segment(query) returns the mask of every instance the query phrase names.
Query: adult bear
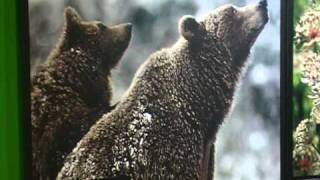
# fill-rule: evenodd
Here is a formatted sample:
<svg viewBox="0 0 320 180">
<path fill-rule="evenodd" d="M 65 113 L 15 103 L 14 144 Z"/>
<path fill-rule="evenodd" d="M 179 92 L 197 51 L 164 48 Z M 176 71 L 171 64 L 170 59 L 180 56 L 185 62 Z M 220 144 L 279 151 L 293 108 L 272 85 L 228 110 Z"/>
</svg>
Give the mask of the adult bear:
<svg viewBox="0 0 320 180">
<path fill-rule="evenodd" d="M 268 20 L 267 2 L 263 0 L 256 5 L 252 5 L 240 8 L 230 5 L 223 6 L 213 11 L 203 21 L 197 22 L 192 16 L 185 16 L 180 20 L 179 27 L 181 38 L 170 48 L 161 50 L 153 54 L 144 64 L 137 73 L 131 87 L 113 112 L 104 116 L 94 125 L 69 156 L 63 168 L 59 174 L 58 179 L 121 179 L 125 178 L 137 180 L 170 179 L 193 180 L 197 179 L 206 180 L 212 178 L 214 155 L 214 143 L 217 131 L 223 121 L 231 106 L 235 90 L 245 66 L 247 57 L 251 47 Z"/>
</svg>

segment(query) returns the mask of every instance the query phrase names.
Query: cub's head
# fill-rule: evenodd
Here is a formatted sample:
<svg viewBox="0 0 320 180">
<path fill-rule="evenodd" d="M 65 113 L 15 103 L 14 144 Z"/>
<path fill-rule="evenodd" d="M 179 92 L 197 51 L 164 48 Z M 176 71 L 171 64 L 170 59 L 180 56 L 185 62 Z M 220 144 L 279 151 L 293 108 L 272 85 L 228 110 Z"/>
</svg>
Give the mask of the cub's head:
<svg viewBox="0 0 320 180">
<path fill-rule="evenodd" d="M 85 50 L 91 53 L 92 56 L 96 56 L 96 59 L 102 59 L 102 64 L 105 69 L 109 70 L 116 65 L 119 60 L 128 46 L 131 38 L 132 25 L 128 23 L 114 26 L 108 26 L 98 21 L 84 21 L 73 8 L 69 7 L 65 9 L 65 19 L 64 34 L 62 38 L 62 47 L 68 50 L 72 48 L 80 47 Z"/>
<path fill-rule="evenodd" d="M 251 47 L 255 41 L 261 31 L 263 30 L 264 26 L 268 21 L 267 1 L 263 0 L 255 5 L 251 5 L 243 7 L 238 7 L 231 5 L 226 5 L 218 8 L 208 15 L 203 21 L 197 22 L 194 17 L 190 16 L 184 16 L 180 21 L 180 27 L 179 27 L 181 35 L 188 41 L 195 41 L 201 42 L 201 39 L 207 39 L 212 36 L 216 39 L 224 43 L 229 50 L 232 56 L 234 64 L 241 66 L 247 57 L 249 53 Z"/>
</svg>

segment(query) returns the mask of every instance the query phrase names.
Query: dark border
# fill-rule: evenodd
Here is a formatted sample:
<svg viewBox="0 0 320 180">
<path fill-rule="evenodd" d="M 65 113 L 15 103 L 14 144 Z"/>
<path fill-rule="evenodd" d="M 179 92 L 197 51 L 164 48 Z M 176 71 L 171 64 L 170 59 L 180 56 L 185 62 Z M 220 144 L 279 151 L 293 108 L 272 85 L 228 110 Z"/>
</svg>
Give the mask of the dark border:
<svg viewBox="0 0 320 180">
<path fill-rule="evenodd" d="M 32 167 L 31 134 L 31 120 L 30 87 L 30 36 L 29 29 L 30 31 L 29 22 L 29 11 L 28 4 L 29 0 L 17 0 L 17 20 L 18 24 L 17 35 L 20 42 L 18 47 L 20 50 L 19 58 L 20 60 L 19 73 L 19 92 L 22 98 L 21 109 L 22 116 L 21 117 L 22 125 L 21 136 L 23 153 L 23 163 L 22 174 L 24 179 L 32 179 Z"/>
<path fill-rule="evenodd" d="M 293 2 L 290 0 L 282 0 L 281 3 L 281 53 L 280 51 L 281 59 L 281 71 L 280 86 L 281 90 L 280 94 L 281 100 L 280 102 L 281 106 L 280 110 L 281 112 L 280 132 L 281 136 L 280 142 L 281 150 L 281 180 L 293 180 L 292 161 L 292 113 L 291 109 L 292 105 L 292 59 L 293 48 L 292 44 L 293 26 Z"/>
</svg>

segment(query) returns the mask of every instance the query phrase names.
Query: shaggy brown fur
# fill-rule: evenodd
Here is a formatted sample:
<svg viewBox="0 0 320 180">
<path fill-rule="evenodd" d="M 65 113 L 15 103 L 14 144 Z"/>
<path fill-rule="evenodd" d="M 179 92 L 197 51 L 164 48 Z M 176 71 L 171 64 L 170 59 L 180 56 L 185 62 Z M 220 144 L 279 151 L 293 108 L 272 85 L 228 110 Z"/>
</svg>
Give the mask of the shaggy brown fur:
<svg viewBox="0 0 320 180">
<path fill-rule="evenodd" d="M 231 106 L 235 89 L 245 65 L 251 46 L 263 28 L 268 19 L 266 5 L 261 5 L 238 8 L 230 5 L 222 7 L 212 12 L 202 21 L 198 22 L 191 16 L 184 16 L 180 22 L 180 33 L 182 37 L 171 47 L 154 53 L 139 70 L 132 85 L 127 94 L 121 101 L 114 111 L 104 116 L 93 126 L 85 137 L 80 142 L 67 159 L 62 170 L 58 175 L 58 179 L 121 179 L 125 177 L 136 180 L 140 179 L 149 180 L 159 179 L 206 180 L 212 177 L 214 155 L 214 148 L 213 144 L 218 129 Z"/>
<path fill-rule="evenodd" d="M 74 9 L 68 7 L 65 11 L 65 16 L 66 22 L 64 28 L 63 34 L 56 48 L 52 52 L 45 64 L 38 68 L 32 80 L 31 90 L 32 134 L 32 149 L 33 179 L 54 179 L 61 168 L 65 158 L 76 145 L 76 144 L 101 115 L 109 111 L 111 98 L 110 71 L 117 63 L 127 47 L 131 37 L 131 25 L 127 24 L 109 27 L 106 26 L 100 22 L 90 21 L 82 21 Z"/>
</svg>

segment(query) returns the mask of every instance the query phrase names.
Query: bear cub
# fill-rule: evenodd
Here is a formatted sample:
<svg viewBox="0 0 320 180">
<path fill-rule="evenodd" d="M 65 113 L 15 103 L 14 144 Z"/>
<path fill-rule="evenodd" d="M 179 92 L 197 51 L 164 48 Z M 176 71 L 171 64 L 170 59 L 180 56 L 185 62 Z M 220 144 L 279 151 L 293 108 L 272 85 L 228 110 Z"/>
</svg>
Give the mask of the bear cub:
<svg viewBox="0 0 320 180">
<path fill-rule="evenodd" d="M 110 81 L 111 70 L 118 62 L 127 48 L 131 38 L 131 24 L 123 24 L 109 27 L 98 21 L 83 21 L 73 8 L 69 7 L 65 9 L 65 23 L 63 32 L 57 45 L 52 51 L 46 62 L 37 69 L 31 81 L 31 99 L 32 157 L 33 179 L 55 179 L 58 172 L 61 168 L 65 157 L 70 153 L 77 143 L 102 114 L 109 112 L 111 108 L 110 103 L 112 95 Z"/>
<path fill-rule="evenodd" d="M 172 47 L 160 50 L 152 55 L 140 68 L 127 93 L 112 112 L 103 116 L 89 131 L 82 139 L 66 160 L 64 166 L 59 174 L 57 179 L 121 179 L 125 178 L 135 180 L 141 179 L 148 180 L 156 179 L 177 180 L 207 180 L 213 178 L 214 156 L 214 144 L 217 132 L 232 104 L 235 90 L 246 65 L 246 61 L 252 46 L 258 36 L 263 29 L 268 20 L 267 1 L 263 0 L 257 4 L 240 7 L 229 5 L 223 6 L 215 10 L 202 20 L 198 22 L 193 16 L 186 16 L 182 17 L 179 24 L 180 38 Z"/>
</svg>

